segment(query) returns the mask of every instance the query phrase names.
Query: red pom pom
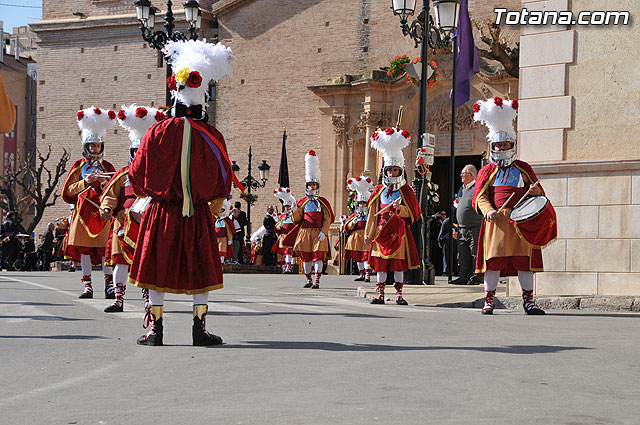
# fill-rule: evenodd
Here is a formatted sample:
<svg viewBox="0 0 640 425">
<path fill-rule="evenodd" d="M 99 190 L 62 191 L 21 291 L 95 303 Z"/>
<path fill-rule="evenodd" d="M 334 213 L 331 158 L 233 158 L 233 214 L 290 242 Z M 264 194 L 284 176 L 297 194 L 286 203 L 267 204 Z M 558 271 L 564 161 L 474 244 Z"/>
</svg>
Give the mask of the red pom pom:
<svg viewBox="0 0 640 425">
<path fill-rule="evenodd" d="M 379 137 L 379 135 L 377 131 L 372 134 L 372 138 L 373 140 L 377 140 Z"/>
<path fill-rule="evenodd" d="M 137 107 L 135 115 L 139 118 L 144 118 L 148 113 L 147 109 L 143 107 Z"/>
<path fill-rule="evenodd" d="M 503 104 L 503 99 L 499 97 L 495 97 L 494 100 L 495 105 L 498 106 L 502 106 Z"/>
<path fill-rule="evenodd" d="M 371 178 L 367 177 L 366 180 L 367 183 L 371 183 Z"/>
<path fill-rule="evenodd" d="M 276 194 L 277 190 L 273 190 L 273 193 Z"/>
<path fill-rule="evenodd" d="M 97 115 L 101 115 L 102 112 L 100 108 L 94 108 L 94 113 Z"/>
<path fill-rule="evenodd" d="M 290 193 L 290 188 L 287 188 L 286 191 L 288 193 Z"/>
<path fill-rule="evenodd" d="M 391 127 L 390 127 L 386 129 L 385 132 L 387 135 L 391 135 L 391 134 L 395 133 L 395 130 Z"/>
<path fill-rule="evenodd" d="M 202 78 L 198 71 L 192 71 L 189 75 L 188 79 L 187 80 L 187 86 L 191 88 L 196 88 L 200 86 L 202 82 Z"/>
<path fill-rule="evenodd" d="M 361 177 L 359 176 L 357 176 L 356 179 L 356 181 L 360 182 L 361 181 Z"/>
<path fill-rule="evenodd" d="M 126 119 L 126 115 L 125 111 L 121 109 L 121 110 L 118 111 L 118 118 L 122 121 L 124 121 Z"/>
<path fill-rule="evenodd" d="M 410 138 L 410 134 L 407 130 L 403 130 L 402 133 L 401 133 L 403 137 L 407 139 Z"/>
<path fill-rule="evenodd" d="M 347 182 L 348 185 L 352 184 L 353 180 L 352 179 L 348 179 Z"/>
<path fill-rule="evenodd" d="M 512 106 L 514 110 L 518 110 L 519 106 L 518 100 L 513 100 L 512 102 Z"/>
<path fill-rule="evenodd" d="M 307 153 L 312 156 L 316 156 L 316 154 L 314 150 L 311 150 Z"/>
<path fill-rule="evenodd" d="M 477 102 L 473 104 L 473 108 L 474 112 L 478 113 L 479 111 L 480 113 L 481 107 L 481 106 L 479 102 Z"/>
<path fill-rule="evenodd" d="M 114 111 L 110 110 L 109 109 L 108 114 L 109 118 L 112 120 L 114 120 L 116 117 L 116 113 Z"/>
<path fill-rule="evenodd" d="M 160 111 L 157 111 L 155 115 L 155 120 L 159 122 L 160 121 L 164 120 L 166 117 L 164 113 Z"/>
<path fill-rule="evenodd" d="M 176 91 L 177 89 L 177 84 L 176 80 L 175 75 L 171 75 L 168 79 L 167 77 L 167 82 L 168 88 L 172 91 Z"/>
<path fill-rule="evenodd" d="M 77 118 L 79 122 L 84 116 L 84 112 L 83 111 L 79 111 L 77 114 Z"/>
</svg>

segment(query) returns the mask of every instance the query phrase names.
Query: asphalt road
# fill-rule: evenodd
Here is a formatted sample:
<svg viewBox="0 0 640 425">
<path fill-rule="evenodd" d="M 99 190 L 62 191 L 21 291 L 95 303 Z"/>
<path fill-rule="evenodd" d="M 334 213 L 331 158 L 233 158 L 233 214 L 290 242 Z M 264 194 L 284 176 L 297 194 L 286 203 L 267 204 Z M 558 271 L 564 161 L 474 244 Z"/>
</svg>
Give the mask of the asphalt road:
<svg viewBox="0 0 640 425">
<path fill-rule="evenodd" d="M 376 424 L 640 424 L 640 315 L 627 313 L 549 312 L 548 316 L 528 317 L 521 311 L 499 311 L 487 318 L 475 310 L 371 305 L 354 295 L 357 284 L 351 277 L 323 276 L 320 290 L 302 290 L 303 278 L 289 275 L 225 275 L 225 288 L 211 293 L 207 329 L 223 337 L 225 345 L 207 348 L 191 346 L 191 298 L 168 294 L 165 300 L 165 347 L 139 347 L 134 340 L 142 334 L 143 307 L 139 289 L 129 285 L 124 313 L 108 314 L 101 312 L 108 303 L 100 291 L 94 300 L 79 300 L 80 273 L 2 273 L 0 282 L 0 424 Z M 101 288 L 101 273 L 94 271 L 94 280 Z"/>
</svg>

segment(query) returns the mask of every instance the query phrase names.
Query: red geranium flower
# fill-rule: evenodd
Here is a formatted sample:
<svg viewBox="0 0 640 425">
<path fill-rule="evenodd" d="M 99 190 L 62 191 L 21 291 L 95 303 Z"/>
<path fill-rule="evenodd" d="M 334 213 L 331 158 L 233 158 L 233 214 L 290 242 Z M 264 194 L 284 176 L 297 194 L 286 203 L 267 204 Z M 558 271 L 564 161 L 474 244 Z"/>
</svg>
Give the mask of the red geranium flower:
<svg viewBox="0 0 640 425">
<path fill-rule="evenodd" d="M 402 133 L 401 133 L 403 137 L 407 139 L 410 138 L 410 134 L 407 130 L 403 130 Z"/>
<path fill-rule="evenodd" d="M 118 113 L 118 118 L 122 121 L 124 121 L 126 119 L 126 115 L 125 111 L 121 109 Z"/>
<path fill-rule="evenodd" d="M 94 113 L 97 115 L 101 115 L 102 112 L 100 108 L 94 108 Z"/>
<path fill-rule="evenodd" d="M 83 111 L 79 111 L 77 114 L 77 119 L 80 120 L 84 117 L 84 113 Z"/>
<path fill-rule="evenodd" d="M 372 138 L 373 140 L 377 140 L 379 137 L 379 135 L 377 131 L 372 134 Z"/>
<path fill-rule="evenodd" d="M 309 155 L 313 156 L 317 155 L 316 154 L 314 150 L 310 150 L 308 153 Z"/>
<path fill-rule="evenodd" d="M 188 79 L 187 80 L 187 86 L 191 88 L 196 88 L 200 86 L 202 82 L 202 78 L 198 71 L 192 71 L 189 75 Z"/>
<path fill-rule="evenodd" d="M 143 107 L 138 107 L 136 110 L 136 116 L 139 118 L 144 118 L 148 113 L 147 109 Z"/>
<path fill-rule="evenodd" d="M 503 99 L 499 97 L 496 96 L 494 99 L 494 102 L 496 106 L 502 106 L 503 104 Z"/>
<path fill-rule="evenodd" d="M 116 117 L 116 115 L 114 111 L 110 110 L 109 109 L 108 114 L 109 118 L 112 120 L 114 120 Z"/>
<path fill-rule="evenodd" d="M 473 104 L 473 108 L 474 112 L 478 113 L 479 111 L 480 113 L 481 107 L 481 106 L 479 102 L 477 102 Z"/>
<path fill-rule="evenodd" d="M 177 89 L 177 84 L 176 80 L 175 75 L 171 75 L 168 79 L 167 77 L 167 82 L 168 88 L 172 91 L 176 91 Z"/>
<path fill-rule="evenodd" d="M 385 130 L 385 132 L 388 136 L 389 135 L 393 134 L 395 131 L 392 127 L 390 127 Z"/>
<path fill-rule="evenodd" d="M 392 75 L 391 71 L 387 71 L 387 76 L 392 77 Z"/>
<path fill-rule="evenodd" d="M 512 102 L 512 106 L 514 110 L 516 110 L 520 107 L 519 106 L 518 100 L 513 100 Z"/>
<path fill-rule="evenodd" d="M 157 111 L 155 115 L 155 120 L 157 121 L 161 121 L 165 119 L 166 118 L 165 114 L 160 111 Z"/>
</svg>

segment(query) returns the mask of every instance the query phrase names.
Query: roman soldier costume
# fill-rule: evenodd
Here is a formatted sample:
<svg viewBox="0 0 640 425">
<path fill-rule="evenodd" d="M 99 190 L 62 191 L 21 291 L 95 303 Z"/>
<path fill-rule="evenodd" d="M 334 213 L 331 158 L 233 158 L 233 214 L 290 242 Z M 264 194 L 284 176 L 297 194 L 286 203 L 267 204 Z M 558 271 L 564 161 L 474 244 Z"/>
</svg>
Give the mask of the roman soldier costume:
<svg viewBox="0 0 640 425">
<path fill-rule="evenodd" d="M 500 276 L 518 276 L 523 292 L 523 306 L 527 314 L 541 315 L 545 312 L 537 306 L 533 299 L 533 272 L 543 271 L 543 265 L 541 249 L 525 241 L 517 232 L 509 217 L 513 207 L 526 195 L 538 180 L 530 165 L 516 159 L 516 133 L 512 123 L 517 113 L 518 104 L 516 100 L 510 101 L 497 97 L 486 101 L 479 101 L 474 104 L 474 121 L 480 121 L 489 128 L 488 138 L 490 145 L 490 163 L 483 167 L 477 175 L 472 204 L 477 213 L 484 217 L 481 227 L 476 264 L 476 274 L 484 273 L 485 303 L 481 313 L 492 314 L 494 309 L 494 297 Z M 510 144 L 509 149 L 500 149 L 495 146 L 506 142 Z M 543 189 L 538 186 L 543 195 Z"/>
<path fill-rule="evenodd" d="M 138 345 L 163 346 L 163 306 L 165 293 L 193 294 L 193 314 L 192 343 L 196 346 L 221 344 L 223 339 L 206 331 L 205 324 L 209 292 L 224 287 L 216 233 L 211 211 L 219 211 L 224 199 L 229 199 L 232 181 L 243 190 L 245 189 L 233 173 L 223 136 L 216 128 L 208 124 L 205 107 L 209 82 L 219 80 L 231 71 L 232 51 L 220 43 L 214 44 L 199 40 L 169 42 L 165 45 L 164 53 L 175 72 L 167 81 L 175 100 L 172 116 L 151 127 L 143 138 L 138 151 L 129 168 L 129 178 L 135 194 L 140 197 L 150 197 L 150 203 L 141 217 L 140 233 L 130 271 L 129 281 L 139 287 L 149 289 L 150 305 L 146 318 L 151 327 L 149 332 L 137 339 Z"/>
<path fill-rule="evenodd" d="M 104 147 L 104 140 L 107 129 L 114 126 L 116 116 L 115 112 L 94 107 L 77 112 L 77 122 L 82 131 L 83 157 L 74 162 L 62 186 L 62 197 L 65 202 L 75 205 L 70 221 L 69 233 L 64 251 L 65 258 L 81 263 L 82 273 L 82 281 L 84 288 L 80 298 L 93 298 L 93 290 L 91 278 L 91 270 L 92 264 L 102 264 L 105 280 L 105 296 L 109 299 L 114 299 L 115 295 L 113 287 L 112 270 L 104 264 L 105 249 L 110 232 L 110 223 L 102 218 L 98 207 L 101 194 L 106 183 L 111 177 L 115 170 L 112 164 L 103 159 Z M 97 144 L 101 147 L 99 153 L 92 153 L 89 144 Z"/>
<path fill-rule="evenodd" d="M 371 146 L 382 153 L 384 160 L 382 184 L 376 186 L 368 202 L 368 217 L 365 230 L 365 237 L 372 242 L 369 263 L 377 271 L 377 297 L 371 300 L 371 304 L 385 304 L 384 291 L 388 273 L 393 271 L 396 291 L 396 304 L 407 305 L 402 295 L 404 271 L 421 267 L 415 243 L 409 228 L 410 224 L 420 218 L 421 212 L 418 201 L 412 189 L 406 182 L 404 175 L 404 156 L 401 150 L 410 144 L 409 131 L 389 127 L 385 131 L 375 131 L 371 138 Z M 394 175 L 393 171 L 399 169 L 399 173 Z"/>
<path fill-rule="evenodd" d="M 310 150 L 305 156 L 305 197 L 298 200 L 295 212 L 293 212 L 292 217 L 295 226 L 287 235 L 283 242 L 283 247 L 292 246 L 294 254 L 302 259 L 306 278 L 304 288 L 318 289 L 324 261 L 330 257 L 330 247 L 327 237 L 330 224 L 334 221 L 335 217 L 328 200 L 319 196 L 320 186 L 320 175 L 319 160 L 314 150 Z M 312 268 L 315 269 L 315 279 L 312 283 Z"/>
<path fill-rule="evenodd" d="M 106 186 L 100 198 L 100 207 L 103 217 L 112 219 L 112 228 L 106 248 L 105 263 L 114 268 L 114 283 L 115 301 L 104 309 L 105 312 L 123 312 L 124 298 L 130 265 L 132 261 L 138 234 L 139 225 L 131 215 L 129 210 L 137 199 L 129 182 L 128 165 L 116 172 Z M 118 122 L 121 127 L 128 131 L 130 140 L 129 153 L 129 164 L 133 159 L 138 149 L 142 138 L 148 129 L 154 124 L 164 119 L 165 115 L 155 108 L 133 105 L 123 106 L 117 115 Z M 148 292 L 143 292 L 143 297 L 148 305 Z"/>
<path fill-rule="evenodd" d="M 290 188 L 285 188 L 279 187 L 273 191 L 274 195 L 282 202 L 284 212 L 280 214 L 275 226 L 275 230 L 278 235 L 278 239 L 273 248 L 273 250 L 283 257 L 284 263 L 283 273 L 293 273 L 293 266 L 295 263 L 295 258 L 292 248 L 284 246 L 283 243 L 285 236 L 296 226 L 293 222 L 292 215 L 297 208 L 295 197 L 291 193 Z"/>
<path fill-rule="evenodd" d="M 234 224 L 229 217 L 231 214 L 231 203 L 229 200 L 225 199 L 215 222 L 215 231 L 216 233 L 221 264 L 224 264 L 226 258 L 234 258 L 233 253 L 233 236 L 235 232 Z"/>
<path fill-rule="evenodd" d="M 361 281 L 370 282 L 370 271 L 368 262 L 369 258 L 370 244 L 365 241 L 365 230 L 367 219 L 367 206 L 369 198 L 374 188 L 371 178 L 364 176 L 357 176 L 359 177 L 347 179 L 347 185 L 350 190 L 356 192 L 356 207 L 354 212 L 346 218 L 342 227 L 349 235 L 345 248 L 344 260 L 352 259 L 357 262 L 359 275 L 354 281 Z"/>
</svg>

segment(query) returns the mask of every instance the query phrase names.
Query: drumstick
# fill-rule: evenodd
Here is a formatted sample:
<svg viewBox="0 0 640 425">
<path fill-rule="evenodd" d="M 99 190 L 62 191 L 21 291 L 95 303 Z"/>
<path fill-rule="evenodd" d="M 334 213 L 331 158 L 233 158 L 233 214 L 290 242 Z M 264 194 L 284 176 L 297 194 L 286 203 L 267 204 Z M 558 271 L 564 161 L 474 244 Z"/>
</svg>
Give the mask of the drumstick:
<svg viewBox="0 0 640 425">
<path fill-rule="evenodd" d="M 515 192 L 513 192 L 510 196 L 498 210 L 497 212 L 498 214 L 504 209 L 507 204 L 515 194 Z"/>
<path fill-rule="evenodd" d="M 539 184 L 539 181 L 536 181 L 527 191 L 514 206 L 514 208 L 518 205 L 529 195 L 529 191 L 535 187 Z"/>
<path fill-rule="evenodd" d="M 388 209 L 392 206 L 394 205 L 393 201 L 391 204 L 389 204 L 384 208 L 374 215 L 376 216 L 382 213 Z"/>
<path fill-rule="evenodd" d="M 78 196 L 88 202 L 97 208 L 101 211 L 104 209 L 102 208 L 97 204 L 84 196 Z"/>
</svg>

